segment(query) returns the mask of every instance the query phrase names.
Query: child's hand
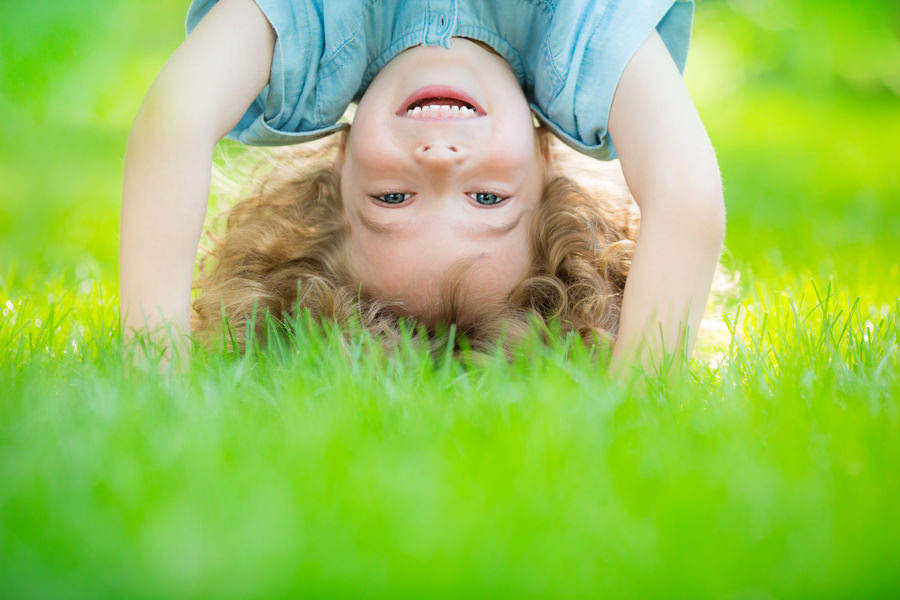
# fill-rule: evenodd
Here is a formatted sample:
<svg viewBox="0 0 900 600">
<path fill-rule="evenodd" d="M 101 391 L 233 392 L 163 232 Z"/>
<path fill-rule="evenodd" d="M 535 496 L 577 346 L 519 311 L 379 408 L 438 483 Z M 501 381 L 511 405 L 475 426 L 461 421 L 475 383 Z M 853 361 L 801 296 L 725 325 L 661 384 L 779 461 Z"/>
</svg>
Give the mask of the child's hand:
<svg viewBox="0 0 900 600">
<path fill-rule="evenodd" d="M 624 294 L 619 330 L 613 357 L 616 362 L 634 355 L 658 364 L 664 352 L 677 352 L 683 348 L 689 353 L 700 325 L 725 232 L 725 212 L 720 175 L 714 151 L 677 68 L 659 35 L 654 31 L 632 58 L 622 75 L 611 108 L 608 128 L 620 158 L 626 181 L 641 211 L 641 226 Z"/>
<path fill-rule="evenodd" d="M 276 34 L 253 0 L 223 0 L 216 5 L 170 59 L 154 83 L 134 123 L 128 143 L 125 164 L 120 249 L 120 280 L 123 328 L 127 339 L 140 329 L 164 341 L 172 330 L 184 338 L 190 328 L 190 292 L 195 259 L 206 211 L 213 151 L 216 142 L 231 130 L 268 80 Z"/>
</svg>

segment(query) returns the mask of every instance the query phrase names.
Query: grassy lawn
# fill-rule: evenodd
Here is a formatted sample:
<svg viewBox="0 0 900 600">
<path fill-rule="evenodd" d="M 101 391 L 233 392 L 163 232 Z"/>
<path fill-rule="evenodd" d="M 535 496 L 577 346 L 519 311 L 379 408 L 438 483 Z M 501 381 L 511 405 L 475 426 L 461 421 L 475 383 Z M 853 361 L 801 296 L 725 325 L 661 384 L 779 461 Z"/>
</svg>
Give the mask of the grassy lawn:
<svg viewBox="0 0 900 600">
<path fill-rule="evenodd" d="M 411 341 L 387 357 L 372 340 L 299 324 L 288 342 L 263 353 L 197 352 L 189 374 L 161 375 L 126 369 L 121 356 L 116 276 L 119 187 L 127 128 L 148 85 L 180 38 L 185 2 L 57 1 L 6 6 L 0 29 L 0 210 L 0 597 L 270 597 L 274 596 L 421 597 L 509 596 L 787 598 L 900 596 L 900 259 L 900 65 L 896 7 L 875 0 L 817 10 L 811 0 L 768 2 L 700 0 L 688 81 L 720 156 L 729 214 L 726 265 L 741 275 L 737 297 L 723 307 L 728 331 L 705 334 L 690 365 L 665 382 L 646 376 L 612 379 L 600 369 L 596 351 L 569 340 L 522 346 L 514 359 L 467 365 L 443 356 L 433 360 Z"/>
</svg>

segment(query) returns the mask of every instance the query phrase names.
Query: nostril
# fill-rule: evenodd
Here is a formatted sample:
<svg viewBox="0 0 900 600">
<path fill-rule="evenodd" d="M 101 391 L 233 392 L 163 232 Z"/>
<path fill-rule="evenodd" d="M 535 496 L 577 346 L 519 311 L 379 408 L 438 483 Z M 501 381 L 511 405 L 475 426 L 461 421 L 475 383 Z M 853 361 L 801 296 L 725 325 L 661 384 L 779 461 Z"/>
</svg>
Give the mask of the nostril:
<svg viewBox="0 0 900 600">
<path fill-rule="evenodd" d="M 420 146 L 416 151 L 417 156 L 423 159 L 438 160 L 444 160 L 451 159 L 456 160 L 463 156 L 463 150 L 460 146 L 448 144 L 439 144 L 434 146 L 424 145 Z"/>
</svg>

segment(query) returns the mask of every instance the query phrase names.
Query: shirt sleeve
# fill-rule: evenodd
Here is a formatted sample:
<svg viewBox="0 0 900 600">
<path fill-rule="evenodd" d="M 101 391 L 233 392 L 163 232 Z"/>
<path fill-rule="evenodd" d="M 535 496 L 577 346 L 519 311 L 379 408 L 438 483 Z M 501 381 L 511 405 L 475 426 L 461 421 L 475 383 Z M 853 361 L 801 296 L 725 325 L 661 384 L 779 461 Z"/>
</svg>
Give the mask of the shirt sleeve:
<svg viewBox="0 0 900 600">
<path fill-rule="evenodd" d="M 617 155 L 608 133 L 609 113 L 617 85 L 626 66 L 640 45 L 654 29 L 658 31 L 680 71 L 684 72 L 690 40 L 694 5 L 692 0 L 609 0 L 589 21 L 593 25 L 581 28 L 569 36 L 568 52 L 559 70 L 565 74 L 558 93 L 546 106 L 532 105 L 538 118 L 566 144 L 583 153 L 602 160 L 614 160 Z"/>
<path fill-rule="evenodd" d="M 227 137 L 251 145 L 265 146 L 294 144 L 322 137 L 346 127 L 343 123 L 323 123 L 317 114 L 315 102 L 319 67 L 324 43 L 321 13 L 312 0 L 255 0 L 277 34 L 269 82 Z M 218 0 L 193 0 L 186 17 L 186 32 L 190 33 L 215 4 Z"/>
</svg>

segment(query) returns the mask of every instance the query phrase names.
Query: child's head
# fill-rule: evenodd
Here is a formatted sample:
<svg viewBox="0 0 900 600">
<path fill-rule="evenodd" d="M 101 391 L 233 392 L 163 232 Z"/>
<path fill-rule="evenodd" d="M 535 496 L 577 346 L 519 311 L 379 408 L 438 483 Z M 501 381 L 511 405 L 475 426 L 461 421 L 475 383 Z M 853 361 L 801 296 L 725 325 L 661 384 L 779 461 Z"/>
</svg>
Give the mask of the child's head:
<svg viewBox="0 0 900 600">
<path fill-rule="evenodd" d="M 530 262 L 528 234 L 548 173 L 546 152 L 542 152 L 527 101 L 509 65 L 498 55 L 474 42 L 457 38 L 449 49 L 419 46 L 398 55 L 378 73 L 359 103 L 346 146 L 338 159 L 343 207 L 350 228 L 349 255 L 352 271 L 369 293 L 404 306 L 407 313 L 423 321 L 432 321 L 440 303 L 441 291 L 451 280 L 461 286 L 466 306 L 502 305 L 511 291 L 528 273 Z"/>
<path fill-rule="evenodd" d="M 381 333 L 395 332 L 398 318 L 410 317 L 431 329 L 441 323 L 457 323 L 474 349 L 490 347 L 501 335 L 514 340 L 531 319 L 559 318 L 564 328 L 587 337 L 616 330 L 618 308 L 637 224 L 624 187 L 614 180 L 617 169 L 589 159 L 591 173 L 572 165 L 574 153 L 551 142 L 552 135 L 536 128 L 522 90 L 505 60 L 475 42 L 455 40 L 450 50 L 420 46 L 399 55 L 382 69 L 360 101 L 349 136 L 275 154 L 255 193 L 228 211 L 224 238 L 213 237 L 212 261 L 201 260 L 200 296 L 195 302 L 194 330 L 203 335 L 220 329 L 223 309 L 240 344 L 253 311 L 267 311 L 277 318 L 303 308 L 319 319 L 358 320 Z"/>
</svg>

